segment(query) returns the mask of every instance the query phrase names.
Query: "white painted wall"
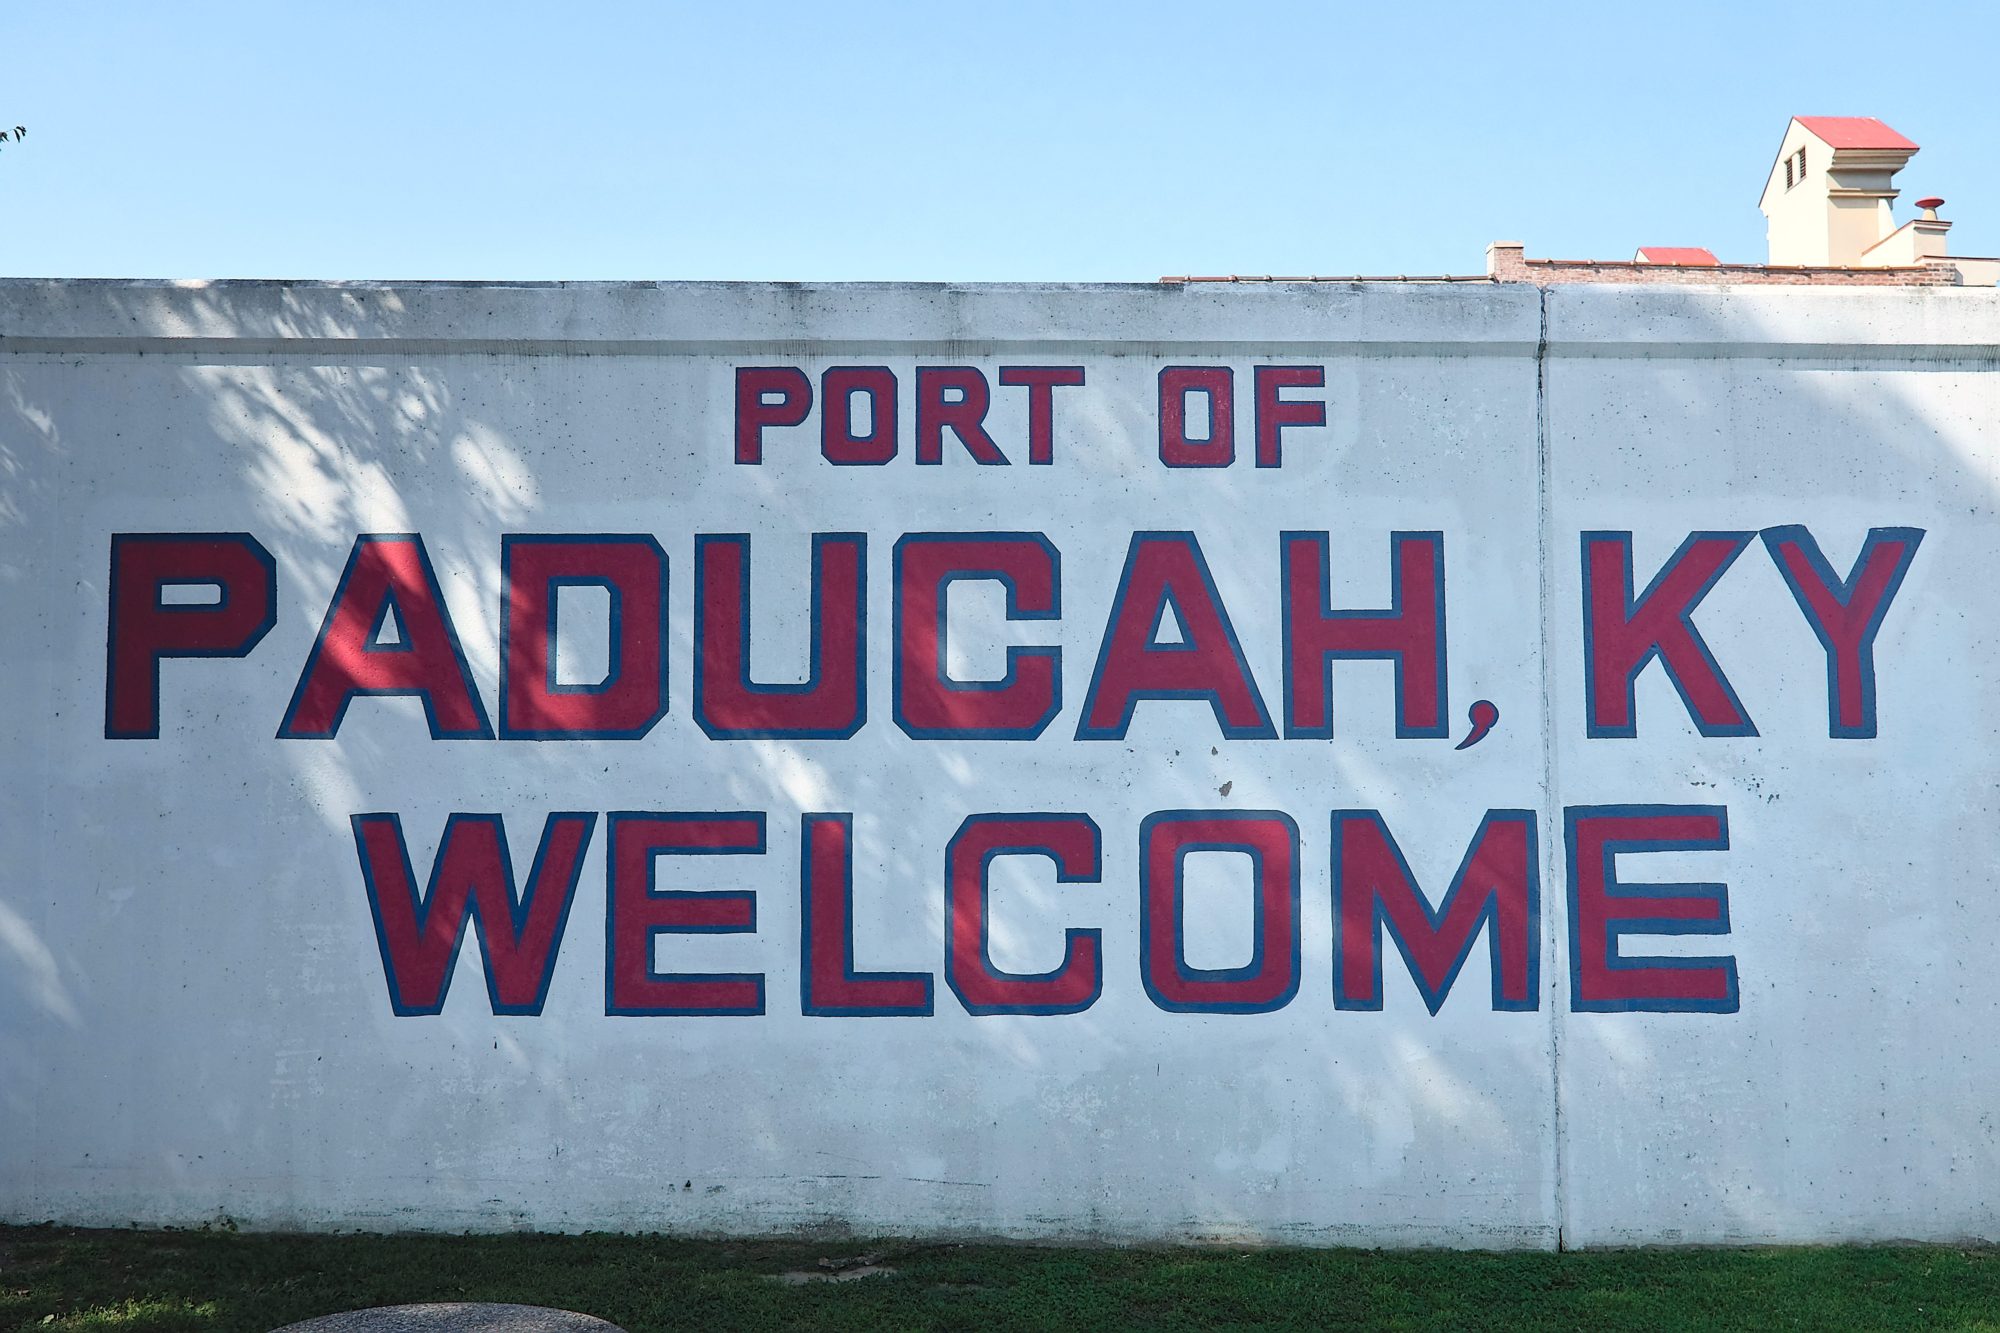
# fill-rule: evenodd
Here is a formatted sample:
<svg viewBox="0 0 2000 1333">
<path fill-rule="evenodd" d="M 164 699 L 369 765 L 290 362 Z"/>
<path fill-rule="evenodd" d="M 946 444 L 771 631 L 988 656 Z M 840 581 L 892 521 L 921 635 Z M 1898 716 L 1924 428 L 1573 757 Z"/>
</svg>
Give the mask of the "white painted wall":
<svg viewBox="0 0 2000 1333">
<path fill-rule="evenodd" d="M 322 1227 L 790 1230 L 1553 1246 L 1671 1240 L 1997 1237 L 1992 873 L 2000 856 L 1992 669 L 2000 297 L 1975 291 L 1555 289 L 1496 286 L 423 286 L 11 282 L 0 293 L 0 669 L 22 700 L 0 727 L 0 1218 Z M 422 869 L 450 811 L 502 811 L 522 868 L 549 810 L 767 810 L 770 854 L 674 867 L 681 885 L 756 890 L 757 934 L 670 939 L 663 968 L 765 973 L 770 1012 L 750 1019 L 605 1016 L 601 822 L 542 1015 L 494 1017 L 469 944 L 442 1016 L 392 1014 L 347 817 L 399 811 Z M 422 532 L 489 710 L 494 709 L 502 532 L 653 532 L 672 560 L 671 714 L 639 742 L 432 742 L 413 700 L 358 700 L 335 742 L 273 739 L 355 534 Z M 1224 740 L 1201 703 L 1142 703 L 1125 742 L 1072 739 L 1129 534 L 1197 531 L 1267 703 L 1282 701 L 1277 533 L 1327 529 L 1345 604 L 1384 604 L 1391 530 L 1445 532 L 1453 739 L 1397 740 L 1386 664 L 1336 669 L 1336 740 Z M 1766 556 L 1753 546 L 1702 604 L 1697 620 L 1763 735 L 1703 739 L 1657 666 L 1640 678 L 1638 739 L 1585 738 L 1577 533 L 1630 527 L 1644 579 L 1690 530 L 1808 524 L 1843 574 L 1870 526 L 1917 525 L 1928 535 L 1877 642 L 1878 739 L 1827 737 L 1824 657 Z M 1064 647 L 1064 713 L 1036 742 L 913 742 L 890 721 L 890 555 L 901 532 L 1038 528 L 1064 552 L 1063 620 L 1014 626 L 1015 641 Z M 1391 948 L 1381 1013 L 1333 1008 L 1328 810 L 1378 808 L 1434 897 L 1489 807 L 1540 814 L 1543 1003 L 1533 1014 L 1492 1011 L 1483 939 L 1434 1018 Z M 1178 807 L 1285 809 L 1302 830 L 1303 982 L 1278 1013 L 1190 1016 L 1155 1008 L 1138 974 L 1137 827 L 1147 812 Z M 1627 859 L 1627 879 L 1726 881 L 1733 933 L 1633 948 L 1736 956 L 1743 1006 L 1732 1015 L 1570 1012 L 1561 808 L 1618 801 L 1726 804 L 1731 850 Z M 761 469 L 729 462 L 733 367 L 886 363 L 901 377 L 906 432 L 916 365 L 1085 364 L 1088 386 L 1058 392 L 1055 466 L 976 468 L 952 443 L 940 468 L 828 466 L 813 426 L 771 433 Z M 807 532 L 870 534 L 870 721 L 850 741 L 711 742 L 690 719 L 693 534 L 754 534 L 756 666 L 776 678 L 804 661 Z M 159 740 L 104 739 L 106 565 L 114 531 L 252 531 L 279 562 L 279 625 L 243 660 L 167 661 Z M 1005 966 L 1054 967 L 1063 927 L 1103 929 L 1103 997 L 1076 1016 L 969 1017 L 944 984 L 943 847 L 968 812 L 1087 810 L 1104 830 L 1103 883 L 1058 886 L 1030 862 L 995 892 Z M 858 967 L 937 973 L 935 1017 L 828 1019 L 798 1013 L 800 817 L 855 812 Z M 1169 471 L 1155 458 L 1155 376 L 1163 364 L 1236 366 L 1240 462 L 1228 471 Z M 1283 469 L 1249 467 L 1250 367 L 1325 365 L 1328 426 L 1288 431 Z M 1240 963 L 1248 938 L 1225 890 L 1192 896 L 1198 964 Z M 1025 395 L 996 387 L 993 433 L 1019 459 Z M 1501 724 L 1475 749 L 1453 750 L 1473 699 L 1499 704 Z"/>
</svg>

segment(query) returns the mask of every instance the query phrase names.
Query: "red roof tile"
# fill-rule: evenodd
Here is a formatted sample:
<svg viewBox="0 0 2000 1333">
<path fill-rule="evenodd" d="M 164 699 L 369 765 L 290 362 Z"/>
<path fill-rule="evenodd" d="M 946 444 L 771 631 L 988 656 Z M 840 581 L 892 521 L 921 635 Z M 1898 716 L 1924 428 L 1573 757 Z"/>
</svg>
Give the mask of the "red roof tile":
<svg viewBox="0 0 2000 1333">
<path fill-rule="evenodd" d="M 1659 264 L 1706 267 L 1719 265 L 1719 259 L 1708 249 L 1699 247 L 1675 247 L 1649 246 L 1640 248 L 1637 253 L 1639 261 Z"/>
<path fill-rule="evenodd" d="M 1797 116 L 1796 120 L 1812 133 L 1834 148 L 1911 150 L 1916 152 L 1919 146 L 1878 119 L 1870 117 Z"/>
</svg>

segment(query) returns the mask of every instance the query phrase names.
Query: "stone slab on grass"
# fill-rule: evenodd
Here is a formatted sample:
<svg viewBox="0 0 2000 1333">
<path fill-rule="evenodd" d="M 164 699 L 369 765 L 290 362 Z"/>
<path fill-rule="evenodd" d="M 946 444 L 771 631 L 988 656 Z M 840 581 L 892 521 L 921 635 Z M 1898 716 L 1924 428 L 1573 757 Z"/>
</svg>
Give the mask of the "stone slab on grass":
<svg viewBox="0 0 2000 1333">
<path fill-rule="evenodd" d="M 616 1325 L 588 1315 L 546 1307 L 495 1303 L 460 1302 L 418 1304 L 372 1308 L 333 1314 L 287 1326 L 273 1333 L 624 1333 Z"/>
</svg>

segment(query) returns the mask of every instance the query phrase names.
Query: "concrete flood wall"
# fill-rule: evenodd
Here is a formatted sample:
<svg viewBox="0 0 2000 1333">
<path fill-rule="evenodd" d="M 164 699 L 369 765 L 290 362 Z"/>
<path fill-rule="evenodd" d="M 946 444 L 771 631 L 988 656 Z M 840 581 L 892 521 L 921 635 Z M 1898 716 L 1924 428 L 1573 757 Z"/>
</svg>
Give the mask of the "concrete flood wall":
<svg viewBox="0 0 2000 1333">
<path fill-rule="evenodd" d="M 0 284 L 0 673 L 18 692 L 0 728 L 0 1218 L 322 1227 L 787 1230 L 1489 1245 L 1999 1236 L 1995 694 L 2000 299 L 1989 293 L 1384 286 L 1175 287 L 206 285 Z"/>
</svg>

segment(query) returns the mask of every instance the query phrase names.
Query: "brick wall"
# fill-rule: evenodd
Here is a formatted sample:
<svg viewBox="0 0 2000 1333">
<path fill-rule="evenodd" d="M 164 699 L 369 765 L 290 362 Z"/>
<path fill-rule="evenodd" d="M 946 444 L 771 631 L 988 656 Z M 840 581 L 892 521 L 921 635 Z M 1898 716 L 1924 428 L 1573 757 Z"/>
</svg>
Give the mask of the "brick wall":
<svg viewBox="0 0 2000 1333">
<path fill-rule="evenodd" d="M 1958 269 L 1948 262 L 1909 267 L 1873 268 L 1744 265 L 1684 266 L 1611 261 L 1527 259 L 1522 246 L 1500 243 L 1488 248 L 1488 274 L 1497 281 L 1529 283 L 1540 286 L 1581 283 L 1662 283 L 1680 285 L 1721 285 L 1726 284 L 1848 286 L 1953 286 L 1959 283 Z"/>
</svg>

